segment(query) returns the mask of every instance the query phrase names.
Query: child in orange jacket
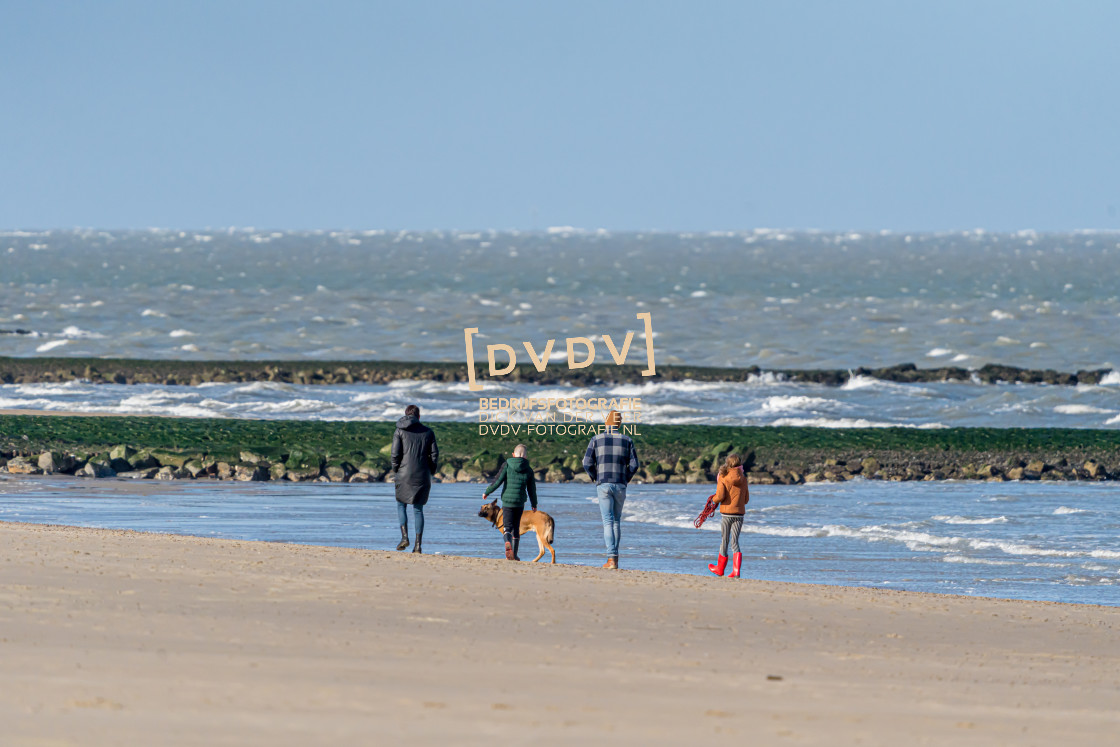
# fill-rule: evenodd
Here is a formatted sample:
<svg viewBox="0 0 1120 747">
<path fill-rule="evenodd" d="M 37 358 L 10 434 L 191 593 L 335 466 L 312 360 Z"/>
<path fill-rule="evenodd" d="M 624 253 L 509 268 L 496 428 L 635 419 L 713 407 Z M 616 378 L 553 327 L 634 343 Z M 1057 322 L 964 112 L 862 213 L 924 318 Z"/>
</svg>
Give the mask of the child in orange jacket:
<svg viewBox="0 0 1120 747">
<path fill-rule="evenodd" d="M 731 578 L 740 578 L 741 556 L 739 540 L 746 505 L 749 501 L 748 485 L 741 458 L 736 454 L 728 454 L 724 464 L 719 469 L 716 495 L 711 501 L 719 506 L 721 517 L 721 545 L 717 564 L 709 564 L 710 571 L 719 576 L 723 576 L 727 564 L 729 548 L 733 554 Z"/>
</svg>

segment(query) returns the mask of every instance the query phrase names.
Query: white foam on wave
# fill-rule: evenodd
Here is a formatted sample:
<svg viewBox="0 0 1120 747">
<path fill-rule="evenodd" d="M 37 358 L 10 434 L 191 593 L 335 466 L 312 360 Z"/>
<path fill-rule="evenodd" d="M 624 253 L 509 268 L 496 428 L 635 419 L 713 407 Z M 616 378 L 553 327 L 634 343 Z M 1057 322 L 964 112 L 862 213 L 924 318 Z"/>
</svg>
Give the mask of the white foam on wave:
<svg viewBox="0 0 1120 747">
<path fill-rule="evenodd" d="M 134 408 L 155 407 L 174 402 L 179 402 L 198 398 L 196 394 L 190 391 L 177 391 L 166 389 L 162 389 L 154 391 L 145 392 L 127 397 L 120 402 L 121 407 Z"/>
<path fill-rule="evenodd" d="M 932 349 L 926 353 L 926 357 L 936 358 L 937 357 L 943 357 L 951 354 L 955 352 L 950 349 L 946 348 L 937 347 Z"/>
<path fill-rule="evenodd" d="M 317 413 L 322 412 L 327 412 L 336 408 L 336 404 L 316 399 L 297 398 L 278 402 L 258 402 L 246 403 L 246 406 L 258 411 L 274 413 L 311 412 Z"/>
<path fill-rule="evenodd" d="M 1087 509 L 1083 509 L 1071 507 L 1061 506 L 1053 511 L 1053 515 L 1067 515 L 1072 514 L 1085 513 Z"/>
<path fill-rule="evenodd" d="M 402 379 L 389 382 L 387 386 L 391 389 L 398 390 L 407 389 L 426 394 L 458 393 L 466 393 L 472 396 L 509 396 L 508 388 L 488 382 L 483 392 L 471 392 L 469 382 L 443 382 L 423 380 L 408 380 Z M 537 393 L 535 397 L 545 396 Z"/>
<path fill-rule="evenodd" d="M 48 410 L 58 406 L 50 400 L 38 398 L 34 399 L 6 398 L 0 397 L 0 409 L 44 409 Z"/>
<path fill-rule="evenodd" d="M 980 558 L 955 554 L 946 555 L 941 559 L 943 562 L 952 563 L 977 564 L 999 566 L 1011 566 L 1018 565 L 1017 561 Z"/>
<path fill-rule="evenodd" d="M 229 393 L 235 395 L 266 393 L 269 392 L 291 392 L 296 391 L 294 386 L 284 382 L 260 381 L 238 386 Z"/>
<path fill-rule="evenodd" d="M 932 423 L 918 424 L 894 422 L 873 421 L 861 418 L 839 418 L 833 419 L 820 417 L 816 418 L 799 418 L 791 417 L 777 419 L 770 425 L 777 426 L 790 426 L 832 428 L 884 428 L 895 427 L 919 429 L 941 429 L 950 427 L 941 423 Z"/>
<path fill-rule="evenodd" d="M 970 518 L 957 515 L 951 516 L 933 516 L 932 519 L 938 521 L 948 524 L 975 525 L 982 525 L 1002 523 L 1006 523 L 1008 520 L 1006 516 L 1002 516 L 983 518 Z"/>
<path fill-rule="evenodd" d="M 67 382 L 6 385 L 3 386 L 18 394 L 30 396 L 70 396 L 87 390 L 91 393 L 98 391 L 94 385 L 84 380 L 72 380 Z"/>
<path fill-rule="evenodd" d="M 815 538 L 840 537 L 871 542 L 890 542 L 901 543 L 914 552 L 952 552 L 993 550 L 1007 555 L 1020 556 L 1076 558 L 1081 557 L 1111 558 L 1120 556 L 1120 552 L 1107 550 L 1082 551 L 1036 547 L 1024 543 L 1005 540 L 972 538 L 959 536 L 945 536 L 888 526 L 873 525 L 854 528 L 841 525 L 827 525 L 820 527 L 779 527 L 744 523 L 742 531 L 746 533 L 775 536 Z"/>
<path fill-rule="evenodd" d="M 824 398 L 799 395 L 779 395 L 766 398 L 761 405 L 761 410 L 767 413 L 812 410 L 819 407 L 826 407 L 834 403 Z"/>
<path fill-rule="evenodd" d="M 1120 371 L 1114 370 L 1100 378 L 1099 384 L 1104 386 L 1115 385 L 1120 385 Z"/>
<path fill-rule="evenodd" d="M 1080 404 L 1065 404 L 1054 406 L 1053 411 L 1060 414 L 1076 415 L 1093 414 L 1112 414 L 1116 411 L 1088 405 Z"/>
<path fill-rule="evenodd" d="M 63 329 L 59 336 L 74 339 L 104 339 L 105 335 L 81 329 L 79 327 L 71 325 Z"/>
<path fill-rule="evenodd" d="M 65 339 L 60 340 L 55 340 L 44 343 L 36 348 L 36 352 L 46 352 L 68 344 L 71 340 Z"/>
<path fill-rule="evenodd" d="M 990 313 L 991 318 L 998 320 L 1007 320 L 1016 319 L 1014 314 L 997 309 L 993 309 Z"/>
<path fill-rule="evenodd" d="M 880 387 L 887 382 L 872 377 L 863 375 L 857 375 L 849 378 L 841 387 L 842 390 L 856 390 L 860 389 Z"/>
<path fill-rule="evenodd" d="M 185 329 L 177 329 L 170 332 L 168 336 L 175 338 L 193 336 L 197 334 L 193 332 Z"/>
</svg>

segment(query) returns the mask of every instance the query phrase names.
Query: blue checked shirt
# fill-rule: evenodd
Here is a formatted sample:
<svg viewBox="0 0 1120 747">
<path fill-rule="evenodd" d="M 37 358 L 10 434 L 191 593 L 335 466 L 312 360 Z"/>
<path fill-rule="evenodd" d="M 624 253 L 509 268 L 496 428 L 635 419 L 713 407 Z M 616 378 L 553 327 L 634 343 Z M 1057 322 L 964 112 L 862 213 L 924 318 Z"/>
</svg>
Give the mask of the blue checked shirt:
<svg viewBox="0 0 1120 747">
<path fill-rule="evenodd" d="M 582 463 L 585 470 L 592 479 L 598 483 L 627 484 L 640 468 L 634 444 L 629 436 L 618 433 L 605 432 L 596 435 L 590 440 Z"/>
</svg>

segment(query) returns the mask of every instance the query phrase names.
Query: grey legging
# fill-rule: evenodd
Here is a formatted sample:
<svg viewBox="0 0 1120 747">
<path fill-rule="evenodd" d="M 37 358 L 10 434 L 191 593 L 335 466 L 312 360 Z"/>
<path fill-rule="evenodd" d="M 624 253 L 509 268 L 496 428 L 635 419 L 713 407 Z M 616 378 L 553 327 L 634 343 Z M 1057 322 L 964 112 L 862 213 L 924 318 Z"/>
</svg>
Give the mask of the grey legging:
<svg viewBox="0 0 1120 747">
<path fill-rule="evenodd" d="M 721 544 L 720 555 L 726 557 L 729 555 L 728 549 L 733 553 L 740 553 L 739 538 L 742 527 L 743 519 L 743 515 L 721 515 Z"/>
</svg>

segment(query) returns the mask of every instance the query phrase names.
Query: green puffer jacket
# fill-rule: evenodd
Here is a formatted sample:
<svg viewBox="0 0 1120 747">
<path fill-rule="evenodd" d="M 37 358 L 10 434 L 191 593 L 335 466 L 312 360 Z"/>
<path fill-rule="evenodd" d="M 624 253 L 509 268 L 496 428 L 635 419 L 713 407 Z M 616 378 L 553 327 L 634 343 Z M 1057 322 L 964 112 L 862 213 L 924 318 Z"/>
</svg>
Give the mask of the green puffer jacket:
<svg viewBox="0 0 1120 747">
<path fill-rule="evenodd" d="M 501 502 L 503 507 L 512 508 L 524 507 L 527 494 L 534 511 L 537 506 L 537 499 L 535 478 L 527 459 L 520 457 L 512 457 L 507 459 L 498 477 L 485 491 L 484 495 L 488 495 L 504 485 L 501 495 Z"/>
</svg>

